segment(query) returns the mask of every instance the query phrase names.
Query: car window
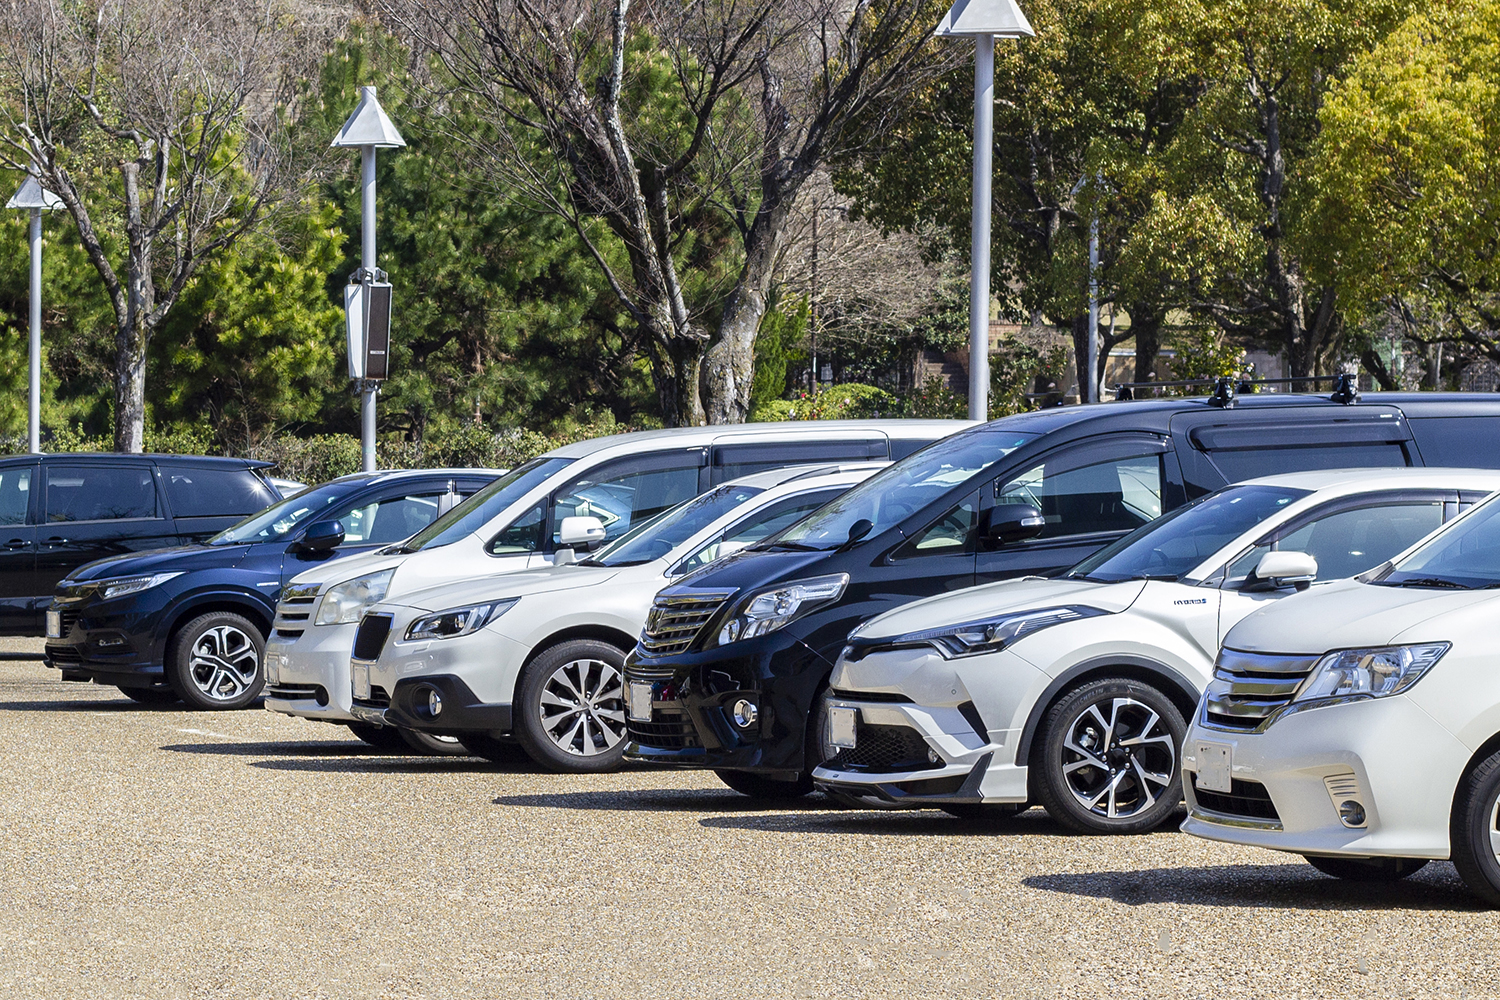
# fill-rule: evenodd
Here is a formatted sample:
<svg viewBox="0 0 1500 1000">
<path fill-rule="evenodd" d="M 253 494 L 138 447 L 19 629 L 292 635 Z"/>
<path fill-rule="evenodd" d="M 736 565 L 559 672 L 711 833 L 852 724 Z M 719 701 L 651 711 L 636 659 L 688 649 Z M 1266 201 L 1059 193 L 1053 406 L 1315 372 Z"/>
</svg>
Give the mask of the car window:
<svg viewBox="0 0 1500 1000">
<path fill-rule="evenodd" d="M 545 544 L 546 505 L 542 504 L 523 514 L 498 533 L 486 546 L 486 551 L 493 555 L 506 555 L 530 553 L 540 551 Z"/>
<path fill-rule="evenodd" d="M 582 478 L 564 489 L 556 498 L 552 520 L 553 542 L 562 518 L 572 516 L 590 516 L 598 518 L 604 526 L 606 540 L 614 540 L 631 527 L 699 493 L 699 468 L 695 465 L 690 467 L 664 468 L 611 474 L 606 466 L 598 478 Z"/>
<path fill-rule="evenodd" d="M 1255 449 L 1217 450 L 1208 453 L 1211 463 L 1232 483 L 1265 476 L 1307 471 L 1341 468 L 1405 467 L 1410 464 L 1404 447 L 1398 443 L 1372 443 L 1367 442 L 1292 447 L 1280 446 Z"/>
<path fill-rule="evenodd" d="M 28 511 L 31 486 L 35 473 L 35 467 L 8 467 L 0 470 L 0 525 L 20 525 L 26 522 Z"/>
<path fill-rule="evenodd" d="M 560 470 L 573 463 L 574 459 L 555 457 L 543 457 L 529 461 L 493 481 L 471 497 L 454 507 L 404 544 L 403 550 L 409 552 L 447 545 L 473 533 Z"/>
<path fill-rule="evenodd" d="M 699 568 L 720 557 L 731 554 L 782 531 L 844 492 L 843 488 L 822 491 L 768 505 L 737 524 L 732 526 L 723 534 L 707 543 L 674 568 L 674 573 L 684 573 Z"/>
<path fill-rule="evenodd" d="M 202 468 L 162 465 L 161 470 L 173 514 L 179 517 L 245 515 L 261 510 L 279 499 L 261 479 L 248 469 Z"/>
<path fill-rule="evenodd" d="M 994 492 L 996 504 L 1026 504 L 1041 510 L 1046 523 L 1039 537 L 1044 539 L 1092 532 L 1134 530 L 1161 514 L 1162 464 L 1160 449 L 1143 443 L 1138 448 L 1129 445 L 1116 457 L 1100 459 L 1098 449 L 1089 449 L 1080 454 L 1063 452 L 1003 482 L 997 481 Z"/>
<path fill-rule="evenodd" d="M 975 529 L 977 525 L 979 503 L 977 494 L 971 494 L 932 524 L 914 535 L 912 539 L 892 554 L 892 558 L 901 559 L 940 554 L 953 554 L 974 551 Z"/>
<path fill-rule="evenodd" d="M 1442 502 L 1435 501 L 1373 506 L 1340 511 L 1311 521 L 1290 532 L 1258 544 L 1232 562 L 1226 575 L 1228 581 L 1241 580 L 1248 576 L 1266 553 L 1271 550 L 1305 552 L 1317 560 L 1319 580 L 1343 579 L 1359 574 L 1390 559 L 1442 525 Z"/>
<path fill-rule="evenodd" d="M 411 536 L 436 520 L 441 500 L 446 494 L 446 489 L 432 492 L 391 498 L 362 505 L 335 516 L 342 522 L 345 529 L 345 544 L 392 544 Z"/>
<path fill-rule="evenodd" d="M 1393 567 L 1375 583 L 1391 586 L 1441 586 L 1486 588 L 1500 586 L 1500 498 L 1492 498 L 1474 509 Z"/>
<path fill-rule="evenodd" d="M 147 466 L 47 465 L 46 521 L 50 523 L 150 518 L 158 516 L 153 470 Z"/>
</svg>

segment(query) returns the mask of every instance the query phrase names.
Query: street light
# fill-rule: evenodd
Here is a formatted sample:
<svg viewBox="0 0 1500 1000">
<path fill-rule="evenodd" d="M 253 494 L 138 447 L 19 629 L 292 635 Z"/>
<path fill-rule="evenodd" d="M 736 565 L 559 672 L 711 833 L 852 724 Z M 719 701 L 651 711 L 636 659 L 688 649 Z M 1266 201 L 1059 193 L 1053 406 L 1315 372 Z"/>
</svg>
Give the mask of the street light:
<svg viewBox="0 0 1500 1000">
<path fill-rule="evenodd" d="M 387 275 L 377 267 L 375 200 L 376 187 L 375 152 L 377 148 L 400 148 L 407 144 L 377 101 L 375 86 L 361 87 L 361 101 L 331 143 L 331 147 L 356 147 L 361 150 L 362 186 L 361 265 L 346 289 L 346 319 L 348 338 L 350 379 L 357 381 L 361 394 L 362 470 L 375 471 L 376 403 L 379 381 L 388 374 L 388 354 L 390 287 L 385 281 Z M 375 342 L 383 335 L 385 343 Z"/>
<path fill-rule="evenodd" d="M 991 190 L 992 168 L 994 79 L 994 38 L 1019 38 L 1034 35 L 1034 30 L 1014 0 L 956 0 L 935 31 L 937 37 L 974 37 L 976 41 L 971 265 L 969 419 L 986 420 L 988 415 L 989 374 L 988 355 Z"/>
<path fill-rule="evenodd" d="M 42 247 L 41 212 L 61 207 L 62 201 L 56 195 L 42 187 L 34 170 L 29 172 L 18 190 L 7 203 L 7 208 L 29 211 L 30 274 L 29 389 L 28 441 L 30 453 L 40 453 L 40 392 Z"/>
</svg>

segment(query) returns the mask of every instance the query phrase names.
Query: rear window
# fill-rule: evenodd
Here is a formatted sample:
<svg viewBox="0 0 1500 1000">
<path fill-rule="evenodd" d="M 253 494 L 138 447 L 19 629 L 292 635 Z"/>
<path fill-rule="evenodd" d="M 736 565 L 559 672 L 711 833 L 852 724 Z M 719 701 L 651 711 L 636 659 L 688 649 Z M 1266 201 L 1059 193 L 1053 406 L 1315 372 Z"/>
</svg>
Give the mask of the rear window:
<svg viewBox="0 0 1500 1000">
<path fill-rule="evenodd" d="M 230 515 L 241 516 L 259 511 L 279 499 L 261 479 L 248 469 L 174 467 L 162 465 L 161 470 L 173 514 L 179 517 L 220 516 Z"/>
</svg>

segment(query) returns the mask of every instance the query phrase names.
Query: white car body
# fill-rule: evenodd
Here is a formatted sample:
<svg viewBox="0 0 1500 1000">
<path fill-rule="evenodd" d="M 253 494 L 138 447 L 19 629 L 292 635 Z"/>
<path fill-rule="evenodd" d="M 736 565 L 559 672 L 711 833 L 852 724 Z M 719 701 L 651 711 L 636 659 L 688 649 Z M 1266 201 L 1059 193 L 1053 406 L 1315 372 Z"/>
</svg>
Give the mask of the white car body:
<svg viewBox="0 0 1500 1000">
<path fill-rule="evenodd" d="M 1150 683 L 1169 695 L 1184 718 L 1210 679 L 1221 637 L 1245 616 L 1293 592 L 1289 586 L 1244 590 L 1245 577 L 1230 577 L 1228 569 L 1258 560 L 1257 542 L 1280 535 L 1312 538 L 1317 525 L 1343 525 L 1325 512 L 1344 511 L 1350 519 L 1399 495 L 1424 512 L 1428 503 L 1445 503 L 1428 521 L 1407 519 L 1405 540 L 1384 539 L 1385 553 L 1352 571 L 1362 571 L 1405 548 L 1457 512 L 1461 490 L 1469 502 L 1500 488 L 1500 475 L 1487 471 L 1420 469 L 1324 470 L 1270 477 L 1228 487 L 1200 504 L 1226 504 L 1249 489 L 1263 487 L 1309 491 L 1225 542 L 1191 555 L 1192 567 L 1175 581 L 1140 579 L 1106 582 L 1061 578 L 1008 580 L 919 601 L 878 616 L 855 630 L 831 677 L 823 738 L 825 761 L 813 774 L 819 786 L 877 807 L 964 807 L 1034 801 L 1033 748 L 1043 745 L 1048 710 L 1082 685 L 1104 676 L 1121 676 Z M 932 634 L 1002 616 L 1072 608 L 1081 616 L 1053 623 L 1041 615 L 1030 621 L 1046 623 L 993 650 L 966 653 L 940 649 Z M 906 767 L 860 757 L 854 726 L 890 728 L 879 735 L 904 738 Z M 1177 514 L 1168 514 L 1093 558 L 1157 533 Z M 1176 760 L 1161 778 L 1176 776 Z M 1105 820 L 1116 818 L 1111 799 Z M 1412 508 L 1396 504 L 1392 516 Z"/>
<path fill-rule="evenodd" d="M 680 501 L 757 468 L 775 468 L 797 463 L 876 460 L 903 457 L 918 446 L 973 425 L 969 420 L 874 420 L 870 421 L 810 421 L 673 429 L 608 436 L 566 445 L 540 457 L 556 466 L 523 488 L 492 499 L 489 488 L 433 526 L 452 535 L 412 553 L 394 547 L 338 560 L 298 575 L 283 591 L 264 653 L 268 686 L 309 691 L 305 697 L 267 697 L 266 709 L 284 714 L 334 722 L 355 721 L 350 711 L 348 664 L 359 619 L 316 625 L 320 605 L 333 588 L 390 570 L 382 596 L 392 597 L 448 583 L 551 566 L 554 548 L 549 538 L 528 552 L 492 552 L 492 543 L 574 484 L 633 462 L 656 463 L 681 459 L 681 466 L 700 469 L 700 481 Z M 526 463 L 509 475 L 521 474 L 533 463 Z"/>
<path fill-rule="evenodd" d="M 541 652 L 568 638 L 598 639 L 617 647 L 621 661 L 640 633 L 657 591 L 666 583 L 796 521 L 880 469 L 883 464 L 866 463 L 852 466 L 795 467 L 743 477 L 675 508 L 598 554 L 605 563 L 616 552 L 667 549 L 648 561 L 612 566 L 584 562 L 467 581 L 419 591 L 373 606 L 364 619 L 351 666 L 354 716 L 362 722 L 403 727 L 445 735 L 508 736 L 512 729 L 512 709 L 522 668 Z M 601 693 L 594 699 L 608 706 L 579 720 L 583 728 L 567 743 L 582 757 L 614 748 L 624 737 L 623 673 L 615 672 L 600 680 Z M 475 631 L 440 638 L 409 638 L 413 624 L 441 612 L 501 602 L 515 602 Z M 378 649 L 365 649 L 367 629 L 378 629 Z M 589 726 L 604 724 L 595 747 Z M 676 535 L 666 528 L 681 511 Z M 672 544 L 656 535 L 660 530 L 679 540 Z M 746 500 L 737 494 L 759 489 Z"/>
</svg>

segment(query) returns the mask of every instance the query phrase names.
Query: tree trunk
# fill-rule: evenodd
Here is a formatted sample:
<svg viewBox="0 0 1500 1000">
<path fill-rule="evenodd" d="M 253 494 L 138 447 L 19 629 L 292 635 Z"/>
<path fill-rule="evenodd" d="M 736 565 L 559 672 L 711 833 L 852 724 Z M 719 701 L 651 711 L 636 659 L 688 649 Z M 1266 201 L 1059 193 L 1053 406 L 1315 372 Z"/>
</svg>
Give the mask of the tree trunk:
<svg viewBox="0 0 1500 1000">
<path fill-rule="evenodd" d="M 702 358 L 702 340 L 672 337 L 666 344 L 655 342 L 651 352 L 653 382 L 656 389 L 663 422 L 666 427 L 701 426 L 706 422 L 699 387 Z"/>
<path fill-rule="evenodd" d="M 1084 402 L 1088 375 L 1088 348 L 1089 334 L 1087 314 L 1080 314 L 1072 318 L 1069 324 L 1075 352 L 1075 374 L 1078 400 Z"/>
<path fill-rule="evenodd" d="M 1135 349 L 1135 366 L 1134 379 L 1138 382 L 1165 380 L 1165 373 L 1158 370 L 1161 342 L 1161 331 L 1165 318 L 1165 310 L 1136 305 L 1130 309 L 1131 329 L 1134 335 Z"/>
<path fill-rule="evenodd" d="M 142 332 L 126 327 L 118 329 L 116 346 L 114 451 L 139 454 L 144 451 L 144 393 L 146 370 L 146 354 Z"/>
</svg>

